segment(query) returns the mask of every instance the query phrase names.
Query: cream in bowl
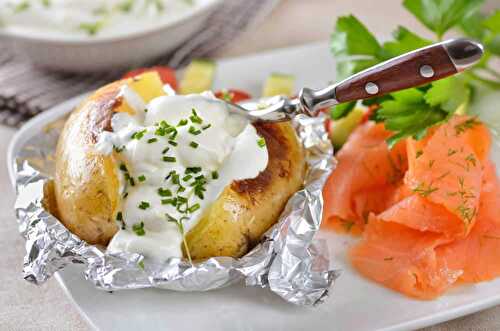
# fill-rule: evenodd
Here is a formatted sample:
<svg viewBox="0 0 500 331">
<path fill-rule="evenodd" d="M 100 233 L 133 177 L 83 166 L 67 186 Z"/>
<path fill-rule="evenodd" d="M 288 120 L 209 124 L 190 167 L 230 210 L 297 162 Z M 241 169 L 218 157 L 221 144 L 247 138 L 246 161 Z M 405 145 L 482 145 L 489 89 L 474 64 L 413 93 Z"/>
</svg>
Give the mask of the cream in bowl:
<svg viewBox="0 0 500 331">
<path fill-rule="evenodd" d="M 181 17 L 196 7 L 201 0 L 111 0 L 107 1 L 93 0 L 0 0 L 2 29 L 18 33 L 65 38 L 69 36 L 74 38 L 113 37 L 132 34 L 159 24 L 167 24 Z"/>
<path fill-rule="evenodd" d="M 0 0 L 0 42 L 9 48 L 24 55 L 35 64 L 53 69 L 76 72 L 87 72 L 106 71 L 140 65 L 147 61 L 165 54 L 177 47 L 190 37 L 202 30 L 206 20 L 223 0 L 112 0 L 108 1 L 90 0 L 86 1 L 72 0 Z"/>
</svg>

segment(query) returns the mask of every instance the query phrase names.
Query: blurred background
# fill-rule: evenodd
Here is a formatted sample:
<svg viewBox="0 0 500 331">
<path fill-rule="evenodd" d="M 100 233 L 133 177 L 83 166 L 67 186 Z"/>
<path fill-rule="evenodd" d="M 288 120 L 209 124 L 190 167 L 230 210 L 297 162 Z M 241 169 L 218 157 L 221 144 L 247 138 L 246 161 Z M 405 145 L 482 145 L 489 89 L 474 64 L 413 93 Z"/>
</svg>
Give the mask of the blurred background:
<svg viewBox="0 0 500 331">
<path fill-rule="evenodd" d="M 144 33 L 132 30 L 124 35 L 99 35 L 100 25 L 81 25 L 81 33 L 59 32 L 58 22 L 54 23 L 56 32 L 37 29 L 36 23 L 45 24 L 39 10 L 26 8 L 25 1 L 16 1 L 0 0 L 0 56 L 0 121 L 5 125 L 0 127 L 0 139 L 5 142 L 0 147 L 0 182 L 6 187 L 8 182 L 5 166 L 6 146 L 18 126 L 34 115 L 60 102 L 120 76 L 125 70 L 143 63 L 159 63 L 179 67 L 198 57 L 226 58 L 312 42 L 328 41 L 337 17 L 353 13 L 380 39 L 389 38 L 396 25 L 403 25 L 421 36 L 430 38 L 432 34 L 401 5 L 402 0 L 386 0 L 382 1 L 362 0 L 351 1 L 341 0 L 252 0 L 200 1 L 200 8 L 180 12 L 181 20 L 169 22 L 160 31 L 145 24 L 148 45 L 144 46 Z M 0 228 L 0 251 L 0 271 L 3 275 L 0 290 L 0 330 L 89 330 L 87 325 L 53 278 L 37 289 L 20 278 L 23 251 L 23 240 L 17 236 L 12 208 L 14 195 L 10 194 L 0 201 L 0 220 L 6 225 Z M 428 330 L 500 330 L 500 308 L 487 311 L 431 328 Z M 500 0 L 489 0 L 484 8 L 488 11 L 500 8 Z M 110 66 L 105 58 L 123 63 L 120 69 Z M 23 16 L 17 21 L 11 18 L 13 11 Z M 130 53 L 142 56 L 129 58 Z M 48 71 L 45 67 L 58 69 Z"/>
</svg>

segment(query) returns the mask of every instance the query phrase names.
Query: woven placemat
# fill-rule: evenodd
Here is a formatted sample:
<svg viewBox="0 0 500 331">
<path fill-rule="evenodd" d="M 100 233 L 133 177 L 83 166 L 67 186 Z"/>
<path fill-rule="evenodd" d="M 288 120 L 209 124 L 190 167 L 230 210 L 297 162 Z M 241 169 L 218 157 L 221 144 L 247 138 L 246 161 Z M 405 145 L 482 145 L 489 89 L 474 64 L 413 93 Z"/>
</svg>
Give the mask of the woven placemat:
<svg viewBox="0 0 500 331">
<path fill-rule="evenodd" d="M 54 72 L 40 69 L 12 54 L 5 48 L 0 48 L 0 123 L 13 127 L 18 127 L 32 117 L 50 108 L 59 103 L 84 92 L 94 89 L 118 78 L 122 75 L 124 71 L 116 71 L 99 74 L 85 75 Z M 272 9 L 278 1 L 274 0 L 230 0 L 223 3 L 208 19 L 202 30 L 197 32 L 189 40 L 174 51 L 144 65 L 167 65 L 177 69 L 188 63 L 194 58 L 209 57 L 217 50 L 226 44 Z"/>
</svg>

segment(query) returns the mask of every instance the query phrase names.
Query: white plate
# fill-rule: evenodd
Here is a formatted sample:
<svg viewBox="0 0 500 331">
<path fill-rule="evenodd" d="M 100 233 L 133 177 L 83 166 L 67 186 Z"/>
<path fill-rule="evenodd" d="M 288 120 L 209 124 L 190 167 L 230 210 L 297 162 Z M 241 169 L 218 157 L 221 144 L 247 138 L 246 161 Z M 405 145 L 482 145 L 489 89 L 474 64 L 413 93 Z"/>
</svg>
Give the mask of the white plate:
<svg viewBox="0 0 500 331">
<path fill-rule="evenodd" d="M 181 330 L 306 330 L 320 329 L 337 330 L 402 330 L 418 328 L 448 320 L 500 304 L 500 280 L 456 288 L 437 300 L 431 301 L 416 301 L 382 287 L 359 276 L 350 266 L 345 257 L 346 249 L 352 239 L 325 231 L 319 235 L 328 239 L 333 266 L 344 270 L 325 303 L 315 308 L 300 308 L 286 303 L 265 289 L 236 286 L 215 291 L 200 293 L 183 293 L 161 290 L 136 290 L 108 293 L 94 289 L 92 285 L 83 279 L 82 271 L 72 265 L 56 275 L 61 285 L 83 315 L 95 329 L 110 330 L 144 330 L 148 329 Z M 290 73 L 297 77 L 297 86 L 320 87 L 334 79 L 334 63 L 326 44 L 314 44 L 297 48 L 280 50 L 258 55 L 221 61 L 219 65 L 215 87 L 231 87 L 244 89 L 258 96 L 264 79 L 272 72 Z M 74 100 L 39 116 L 21 130 L 11 146 L 10 155 L 32 134 L 42 128 L 44 124 L 68 111 L 79 100 Z M 500 149 L 497 144 L 494 148 L 493 160 L 500 165 Z M 10 158 L 9 169 L 12 163 Z"/>
</svg>

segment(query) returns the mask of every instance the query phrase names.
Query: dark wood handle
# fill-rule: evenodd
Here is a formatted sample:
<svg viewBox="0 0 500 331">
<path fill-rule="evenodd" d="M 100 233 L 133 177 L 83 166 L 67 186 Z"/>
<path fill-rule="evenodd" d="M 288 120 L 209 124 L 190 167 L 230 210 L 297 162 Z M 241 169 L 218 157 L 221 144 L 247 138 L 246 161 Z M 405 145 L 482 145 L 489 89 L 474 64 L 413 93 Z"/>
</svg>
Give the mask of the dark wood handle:
<svg viewBox="0 0 500 331">
<path fill-rule="evenodd" d="M 336 86 L 335 91 L 336 98 L 340 103 L 353 101 L 383 95 L 392 92 L 421 85 L 450 76 L 457 73 L 457 69 L 451 59 L 443 45 L 438 44 L 433 46 L 415 51 L 387 61 L 357 74 Z"/>
</svg>

